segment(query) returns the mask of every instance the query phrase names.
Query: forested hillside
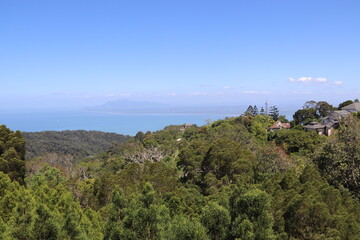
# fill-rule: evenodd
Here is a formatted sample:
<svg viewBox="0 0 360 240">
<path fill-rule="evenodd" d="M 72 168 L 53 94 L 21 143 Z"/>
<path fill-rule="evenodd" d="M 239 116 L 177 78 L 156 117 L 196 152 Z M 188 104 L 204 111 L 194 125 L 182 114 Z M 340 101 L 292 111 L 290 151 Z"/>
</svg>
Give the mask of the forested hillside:
<svg viewBox="0 0 360 240">
<path fill-rule="evenodd" d="M 203 240 L 207 239 L 226 240 L 244 239 L 248 240 L 299 239 L 358 240 L 360 235 L 359 174 L 360 148 L 360 120 L 356 115 L 345 118 L 335 135 L 331 137 L 320 136 L 313 132 L 305 132 L 301 126 L 271 132 L 267 129 L 275 122 L 269 115 L 247 115 L 217 121 L 207 126 L 192 126 L 185 129 L 180 126 L 170 126 L 160 131 L 144 133 L 140 132 L 133 138 L 119 144 L 100 154 L 77 161 L 70 166 L 57 166 L 37 158 L 27 161 L 27 172 L 24 185 L 21 178 L 15 178 L 10 173 L 18 170 L 21 176 L 21 168 L 2 168 L 0 175 L 0 239 L 146 239 Z M 23 149 L 20 132 L 14 133 L 4 127 L 1 133 L 6 151 L 20 145 L 19 152 Z M 13 159 L 3 153 L 0 159 Z M 17 159 L 22 159 L 20 153 Z"/>
<path fill-rule="evenodd" d="M 106 150 L 114 144 L 120 143 L 129 139 L 129 136 L 113 133 L 108 133 L 97 131 L 87 131 L 81 130 L 71 131 L 54 131 L 32 132 L 27 132 L 23 133 L 26 140 L 26 159 L 31 159 L 49 153 L 55 153 L 59 155 L 71 155 L 76 158 L 82 158 L 102 152 Z"/>
</svg>

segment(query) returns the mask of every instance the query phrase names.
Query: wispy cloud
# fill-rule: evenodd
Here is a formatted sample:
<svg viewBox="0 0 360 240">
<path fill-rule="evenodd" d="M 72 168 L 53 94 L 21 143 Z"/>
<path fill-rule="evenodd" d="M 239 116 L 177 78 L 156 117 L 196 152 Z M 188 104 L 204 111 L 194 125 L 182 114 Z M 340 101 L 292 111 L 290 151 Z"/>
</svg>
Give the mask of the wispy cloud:
<svg viewBox="0 0 360 240">
<path fill-rule="evenodd" d="M 108 93 L 103 96 L 108 97 L 128 97 L 132 95 L 133 94 L 127 93 Z"/>
<path fill-rule="evenodd" d="M 291 77 L 289 77 L 288 80 L 289 82 L 293 82 L 308 83 L 324 83 L 328 82 L 327 78 L 320 77 L 316 78 L 310 77 L 301 77 L 296 79 Z"/>
<path fill-rule="evenodd" d="M 341 81 L 336 81 L 332 84 L 337 85 L 342 85 L 344 83 Z"/>
<path fill-rule="evenodd" d="M 208 95 L 208 93 L 204 92 L 193 92 L 188 94 L 191 96 L 201 96 Z"/>
<path fill-rule="evenodd" d="M 224 86 L 223 89 L 231 89 L 231 87 L 229 86 Z"/>
</svg>

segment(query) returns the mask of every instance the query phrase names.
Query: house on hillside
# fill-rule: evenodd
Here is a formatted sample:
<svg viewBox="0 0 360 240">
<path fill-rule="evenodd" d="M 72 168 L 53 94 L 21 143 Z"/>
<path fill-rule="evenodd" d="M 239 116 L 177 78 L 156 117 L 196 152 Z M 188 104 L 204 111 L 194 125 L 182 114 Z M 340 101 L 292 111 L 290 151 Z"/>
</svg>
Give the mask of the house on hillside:
<svg viewBox="0 0 360 240">
<path fill-rule="evenodd" d="M 324 135 L 328 136 L 332 135 L 335 128 L 336 127 L 338 126 L 338 123 L 335 123 L 331 121 L 327 123 L 321 122 L 323 123 L 313 122 L 309 123 L 309 124 L 304 126 L 305 130 L 308 131 L 315 131 L 320 135 L 324 134 Z"/>
<path fill-rule="evenodd" d="M 343 107 L 342 109 L 341 107 L 341 110 L 348 111 L 352 113 L 356 113 L 356 112 L 360 111 L 360 102 L 355 102 L 351 104 Z"/>
<path fill-rule="evenodd" d="M 180 131 L 184 131 L 188 128 L 193 127 L 191 126 L 196 126 L 194 124 L 186 123 L 185 125 L 184 123 L 180 129 Z"/>
<path fill-rule="evenodd" d="M 360 102 L 356 102 L 341 108 L 341 110 L 337 110 L 330 113 L 329 116 L 325 117 L 321 119 L 321 123 L 316 122 L 312 122 L 309 124 L 304 126 L 305 130 L 308 131 L 316 131 L 319 135 L 323 134 L 327 136 L 328 136 L 332 135 L 334 131 L 339 125 L 341 118 L 345 117 L 353 113 L 360 111 Z"/>
<path fill-rule="evenodd" d="M 274 131 L 282 129 L 290 129 L 291 126 L 290 123 L 283 123 L 280 121 L 275 122 L 273 125 L 270 126 L 270 131 Z"/>
</svg>

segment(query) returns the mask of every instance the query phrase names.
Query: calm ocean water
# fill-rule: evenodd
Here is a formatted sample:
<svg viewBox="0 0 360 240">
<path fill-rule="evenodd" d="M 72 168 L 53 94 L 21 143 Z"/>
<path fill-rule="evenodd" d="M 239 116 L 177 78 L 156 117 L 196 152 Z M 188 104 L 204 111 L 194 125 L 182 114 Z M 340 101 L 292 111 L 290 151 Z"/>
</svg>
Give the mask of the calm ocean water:
<svg viewBox="0 0 360 240">
<path fill-rule="evenodd" d="M 227 115 L 211 114 L 201 114 L 197 115 L 191 114 L 188 115 L 184 114 L 124 114 L 100 112 L 70 111 L 32 112 L 28 111 L 20 112 L 12 112 L 0 111 L 0 124 L 5 124 L 10 129 L 30 132 L 50 130 L 60 131 L 63 130 L 95 130 L 107 132 L 113 132 L 123 134 L 134 135 L 139 131 L 154 131 L 162 129 L 166 126 L 171 125 L 175 125 L 187 123 L 197 124 L 198 126 L 205 125 L 207 119 L 216 120 L 225 118 Z"/>
</svg>

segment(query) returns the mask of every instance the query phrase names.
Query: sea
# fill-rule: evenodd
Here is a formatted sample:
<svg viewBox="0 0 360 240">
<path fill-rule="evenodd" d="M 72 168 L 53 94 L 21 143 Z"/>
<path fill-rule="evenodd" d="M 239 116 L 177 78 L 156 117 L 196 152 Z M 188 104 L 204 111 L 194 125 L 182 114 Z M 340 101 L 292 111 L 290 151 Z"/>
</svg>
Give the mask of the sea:
<svg viewBox="0 0 360 240">
<path fill-rule="evenodd" d="M 81 110 L 65 111 L 5 111 L 0 111 L 0 124 L 4 124 L 12 130 L 19 130 L 25 132 L 35 132 L 51 130 L 51 131 L 74 130 L 93 130 L 107 132 L 111 132 L 133 136 L 140 131 L 145 132 L 149 131 L 153 132 L 162 129 L 167 126 L 172 125 L 179 125 L 187 123 L 195 124 L 199 126 L 205 125 L 209 121 L 214 121 L 228 117 L 237 116 L 233 114 L 159 114 L 154 113 L 140 114 L 132 114 L 108 112 L 82 111 Z"/>
</svg>

